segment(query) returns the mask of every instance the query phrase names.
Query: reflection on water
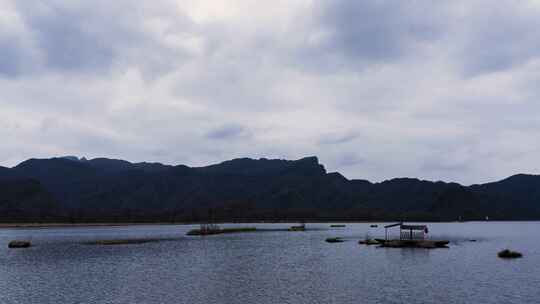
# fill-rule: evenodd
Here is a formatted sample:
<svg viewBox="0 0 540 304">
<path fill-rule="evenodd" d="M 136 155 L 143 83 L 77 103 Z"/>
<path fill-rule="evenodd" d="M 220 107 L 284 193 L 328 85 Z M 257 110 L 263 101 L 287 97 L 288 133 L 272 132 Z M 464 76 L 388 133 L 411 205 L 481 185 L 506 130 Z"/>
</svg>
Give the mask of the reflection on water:
<svg viewBox="0 0 540 304">
<path fill-rule="evenodd" d="M 204 237 L 186 237 L 185 233 L 194 227 L 188 226 L 153 226 L 29 229 L 0 229 L 0 303 L 295 303 L 536 303 L 540 295 L 540 247 L 538 234 L 540 223 L 532 222 L 508 223 L 430 223 L 430 238 L 451 240 L 450 249 L 397 249 L 358 245 L 357 241 L 368 233 L 372 237 L 384 237 L 384 228 L 370 228 L 368 224 L 348 224 L 346 228 L 332 229 L 326 224 L 308 224 L 309 232 L 288 232 L 279 230 L 290 225 L 258 224 L 258 228 L 270 230 L 263 233 L 229 234 Z M 163 242 L 114 246 L 92 246 L 81 244 L 88 240 L 144 237 L 176 239 Z M 497 251 L 507 247 L 522 251 L 526 255 L 523 259 L 508 261 L 497 258 Z M 34 246 L 28 249 L 10 250 L 6 244 L 13 239 L 31 239 Z M 343 243 L 331 244 L 324 242 L 325 238 L 339 236 L 347 240 Z"/>
</svg>

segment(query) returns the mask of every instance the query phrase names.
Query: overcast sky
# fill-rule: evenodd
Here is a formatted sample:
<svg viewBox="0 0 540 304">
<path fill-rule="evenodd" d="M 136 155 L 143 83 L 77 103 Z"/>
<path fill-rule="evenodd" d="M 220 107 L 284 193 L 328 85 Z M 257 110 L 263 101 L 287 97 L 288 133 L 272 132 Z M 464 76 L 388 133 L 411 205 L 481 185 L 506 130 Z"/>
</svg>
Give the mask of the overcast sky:
<svg viewBox="0 0 540 304">
<path fill-rule="evenodd" d="M 404 1 L 216 0 L 150 1 L 98 0 L 88 1 L 60 0 L 34 1 L 0 0 L 0 165 L 12 166 L 28 158 L 67 155 L 120 158 L 132 161 L 153 161 L 200 166 L 238 157 L 295 159 L 316 154 L 329 171 L 338 171 L 349 177 L 377 181 L 404 176 L 469 184 L 497 180 L 516 173 L 540 173 L 540 1 Z"/>
</svg>

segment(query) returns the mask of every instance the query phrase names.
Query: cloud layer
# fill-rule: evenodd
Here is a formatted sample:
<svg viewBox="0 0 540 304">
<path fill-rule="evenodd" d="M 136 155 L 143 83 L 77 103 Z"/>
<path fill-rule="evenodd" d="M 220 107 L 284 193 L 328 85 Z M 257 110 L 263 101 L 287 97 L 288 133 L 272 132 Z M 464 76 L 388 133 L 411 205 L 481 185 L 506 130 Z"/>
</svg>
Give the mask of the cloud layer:
<svg viewBox="0 0 540 304">
<path fill-rule="evenodd" d="M 29 157 L 48 157 L 57 155 L 104 156 L 132 160 L 203 165 L 236 157 L 296 158 L 317 154 L 330 171 L 338 170 L 350 178 L 364 178 L 377 181 L 399 176 L 476 183 L 495 180 L 518 172 L 539 173 L 540 86 L 540 3 L 536 1 L 411 1 L 335 1 L 285 0 L 266 2 L 252 0 L 172 1 L 28 1 L 0 0 L 0 135 L 4 141 L 0 149 L 0 165 L 11 166 Z"/>
</svg>

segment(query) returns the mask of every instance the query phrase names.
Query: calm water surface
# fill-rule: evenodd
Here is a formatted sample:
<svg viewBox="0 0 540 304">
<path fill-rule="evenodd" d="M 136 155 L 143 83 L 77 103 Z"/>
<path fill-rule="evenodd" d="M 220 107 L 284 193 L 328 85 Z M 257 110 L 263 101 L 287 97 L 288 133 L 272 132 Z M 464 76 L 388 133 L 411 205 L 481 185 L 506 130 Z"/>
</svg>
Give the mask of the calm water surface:
<svg viewBox="0 0 540 304">
<path fill-rule="evenodd" d="M 540 303 L 540 223 L 536 222 L 479 222 L 429 224 L 431 238 L 451 240 L 450 249 L 400 249 L 367 247 L 356 243 L 368 234 L 372 237 L 384 237 L 384 228 L 370 228 L 368 224 L 348 224 L 346 228 L 329 228 L 329 224 L 308 224 L 309 232 L 289 232 L 272 230 L 289 226 L 282 224 L 267 224 L 247 225 L 270 230 L 263 232 L 197 237 L 188 237 L 184 234 L 193 227 L 177 225 L 161 226 L 99 227 L 32 229 L 0 229 L 0 303 L 189 303 L 193 304 L 230 303 L 454 303 Z M 176 238 L 173 240 L 142 244 L 111 246 L 97 246 L 81 244 L 88 240 L 141 237 Z M 495 254 L 506 247 L 524 252 L 525 257 L 517 260 L 501 260 Z M 13 239 L 32 239 L 33 247 L 26 249 L 7 249 L 7 243 Z M 333 244 L 323 242 L 326 237 L 343 236 L 348 242 Z"/>
</svg>

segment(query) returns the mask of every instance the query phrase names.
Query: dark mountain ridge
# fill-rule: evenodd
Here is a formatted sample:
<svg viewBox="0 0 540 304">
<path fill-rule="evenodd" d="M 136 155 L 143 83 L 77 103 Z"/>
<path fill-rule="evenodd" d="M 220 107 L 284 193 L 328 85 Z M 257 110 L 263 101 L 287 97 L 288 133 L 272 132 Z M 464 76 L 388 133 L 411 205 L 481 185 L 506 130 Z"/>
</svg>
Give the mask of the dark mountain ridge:
<svg viewBox="0 0 540 304">
<path fill-rule="evenodd" d="M 133 163 L 123 160 L 102 158 L 88 159 L 70 156 L 50 159 L 29 159 L 12 168 L 0 167 L 0 220 L 17 222 L 32 221 L 192 221 L 205 220 L 211 217 L 217 220 L 284 220 L 291 219 L 324 220 L 338 219 L 351 220 L 471 220 L 488 218 L 506 220 L 540 219 L 540 175 L 516 175 L 497 182 L 466 187 L 456 183 L 434 182 L 410 178 L 398 178 L 376 183 L 363 180 L 350 180 L 336 172 L 328 173 L 315 156 L 295 160 L 239 158 L 204 167 L 173 166 L 156 163 Z"/>
</svg>

